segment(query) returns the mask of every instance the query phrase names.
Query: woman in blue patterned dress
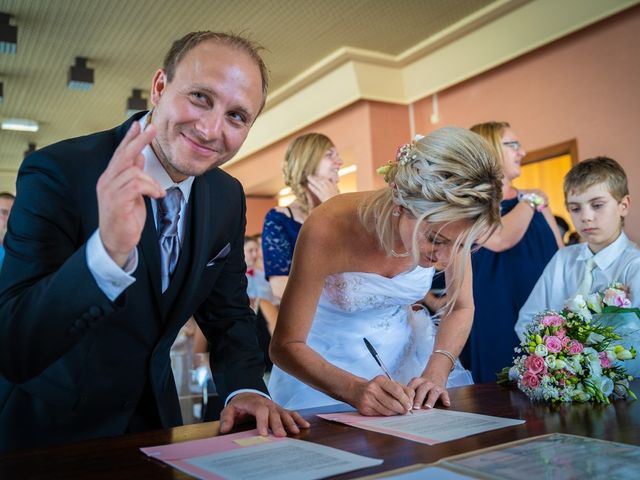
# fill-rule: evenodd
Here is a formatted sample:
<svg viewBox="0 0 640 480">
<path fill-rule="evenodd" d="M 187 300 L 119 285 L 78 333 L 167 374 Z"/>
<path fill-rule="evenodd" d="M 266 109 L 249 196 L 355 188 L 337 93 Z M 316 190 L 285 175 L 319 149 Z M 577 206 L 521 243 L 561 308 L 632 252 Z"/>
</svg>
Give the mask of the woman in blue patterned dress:
<svg viewBox="0 0 640 480">
<path fill-rule="evenodd" d="M 503 199 L 501 203 L 502 225 L 472 256 L 472 265 L 474 278 L 473 291 L 475 310 L 473 327 L 461 359 L 464 365 L 471 370 L 475 383 L 496 381 L 496 373 L 512 363 L 515 348 L 519 342 L 514 330 L 519 311 L 525 302 L 547 263 L 563 243 L 554 217 L 547 203 L 547 196 L 540 190 L 517 190 L 511 182 L 519 176 L 521 159 L 526 155 L 515 133 L 507 122 L 489 122 L 473 126 L 471 130 L 479 134 L 493 145 L 502 160 L 504 175 Z"/>
<path fill-rule="evenodd" d="M 342 165 L 342 161 L 332 141 L 323 134 L 310 133 L 298 137 L 292 141 L 287 150 L 283 170 L 285 183 L 295 196 L 295 200 L 288 206 L 271 209 L 266 216 L 262 233 L 262 244 L 265 274 L 271 285 L 275 304 L 279 303 L 285 288 L 291 265 L 295 244 L 301 227 L 312 209 L 339 193 L 337 186 L 338 180 L 338 171 Z"/>
</svg>

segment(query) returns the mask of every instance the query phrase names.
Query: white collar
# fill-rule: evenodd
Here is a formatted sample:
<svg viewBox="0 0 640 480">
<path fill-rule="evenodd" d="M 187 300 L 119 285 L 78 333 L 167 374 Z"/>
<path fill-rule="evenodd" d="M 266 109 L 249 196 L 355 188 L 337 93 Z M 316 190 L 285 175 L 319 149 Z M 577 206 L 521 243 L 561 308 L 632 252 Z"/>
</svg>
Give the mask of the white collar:
<svg viewBox="0 0 640 480">
<path fill-rule="evenodd" d="M 166 190 L 172 187 L 176 187 L 180 189 L 182 193 L 184 202 L 187 202 L 190 194 L 195 177 L 190 176 L 181 182 L 177 183 L 173 181 L 157 158 L 153 150 L 150 145 L 146 145 L 142 152 L 145 159 L 144 170 L 146 173 L 159 183 L 162 188 Z M 150 111 L 146 115 L 139 120 L 141 129 L 144 129 L 147 123 Z"/>
<path fill-rule="evenodd" d="M 583 260 L 585 261 L 593 257 L 596 264 L 601 270 L 607 269 L 620 255 L 628 246 L 630 242 L 628 238 L 622 230 L 617 239 L 609 245 L 594 255 L 588 247 L 586 241 L 582 246 L 582 250 L 577 260 Z"/>
</svg>

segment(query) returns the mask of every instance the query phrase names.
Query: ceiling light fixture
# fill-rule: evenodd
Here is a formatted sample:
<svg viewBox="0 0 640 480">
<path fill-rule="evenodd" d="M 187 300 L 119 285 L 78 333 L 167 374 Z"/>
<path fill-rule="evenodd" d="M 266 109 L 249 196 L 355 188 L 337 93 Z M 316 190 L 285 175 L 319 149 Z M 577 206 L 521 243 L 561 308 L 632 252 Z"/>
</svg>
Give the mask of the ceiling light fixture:
<svg viewBox="0 0 640 480">
<path fill-rule="evenodd" d="M 17 27 L 10 25 L 11 15 L 0 11 L 0 53 L 11 54 L 15 54 L 17 49 Z"/>
<path fill-rule="evenodd" d="M 142 97 L 142 90 L 138 89 L 132 89 L 132 96 L 127 99 L 127 112 L 126 110 L 127 118 L 138 112 L 147 110 L 147 100 Z"/>
<path fill-rule="evenodd" d="M 36 132 L 39 130 L 39 126 L 38 122 L 27 119 L 23 119 L 13 118 L 11 119 L 6 119 L 2 120 L 1 127 L 4 130 L 22 131 L 29 132 Z"/>
<path fill-rule="evenodd" d="M 70 67 L 68 82 L 68 88 L 75 90 L 88 90 L 94 85 L 94 70 L 87 67 L 87 57 L 75 57 L 76 64 Z"/>
</svg>

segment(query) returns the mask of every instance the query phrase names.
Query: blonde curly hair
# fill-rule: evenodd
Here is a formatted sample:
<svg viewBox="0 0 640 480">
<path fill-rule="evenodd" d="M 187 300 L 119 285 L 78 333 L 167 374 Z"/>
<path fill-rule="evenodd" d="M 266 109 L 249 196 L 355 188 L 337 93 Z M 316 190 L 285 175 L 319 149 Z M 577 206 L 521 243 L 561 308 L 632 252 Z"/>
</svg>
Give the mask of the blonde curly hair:
<svg viewBox="0 0 640 480">
<path fill-rule="evenodd" d="M 359 208 L 360 220 L 366 229 L 377 236 L 381 246 L 388 254 L 392 254 L 397 235 L 397 223 L 393 218 L 393 210 L 401 206 L 417 219 L 413 234 L 413 247 L 411 251 L 416 265 L 419 259 L 418 233 L 421 222 L 444 225 L 461 220 L 470 224 L 454 241 L 452 252 L 462 248 L 462 259 L 469 253 L 475 243 L 488 237 L 500 223 L 500 202 L 502 198 L 502 170 L 494 149 L 480 136 L 466 129 L 450 127 L 437 130 L 401 148 L 398 161 L 391 163 L 385 173 L 385 179 L 390 187 L 378 191 L 363 201 Z M 465 271 L 465 264 L 454 258 L 454 291 L 450 293 L 446 308 L 451 308 L 455 302 Z"/>
</svg>

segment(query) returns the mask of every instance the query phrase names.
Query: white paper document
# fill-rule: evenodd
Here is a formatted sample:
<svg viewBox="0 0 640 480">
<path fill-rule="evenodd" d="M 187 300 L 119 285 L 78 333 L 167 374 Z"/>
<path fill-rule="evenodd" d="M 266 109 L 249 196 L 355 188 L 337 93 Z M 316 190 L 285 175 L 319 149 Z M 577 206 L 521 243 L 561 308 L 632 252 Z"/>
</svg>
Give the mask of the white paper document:
<svg viewBox="0 0 640 480">
<path fill-rule="evenodd" d="M 365 457 L 322 445 L 293 439 L 285 439 L 277 442 L 269 443 L 186 459 L 185 463 L 224 479 L 263 480 L 276 480 L 319 479 L 359 469 L 383 464 L 383 460 Z"/>
<path fill-rule="evenodd" d="M 363 429 L 389 434 L 430 445 L 500 428 L 523 424 L 525 420 L 513 419 L 440 409 L 431 409 L 427 410 L 414 410 L 412 414 L 400 416 L 380 417 L 366 417 L 354 412 L 330 414 L 322 414 L 318 416 L 326 419 L 343 423 Z"/>
</svg>

